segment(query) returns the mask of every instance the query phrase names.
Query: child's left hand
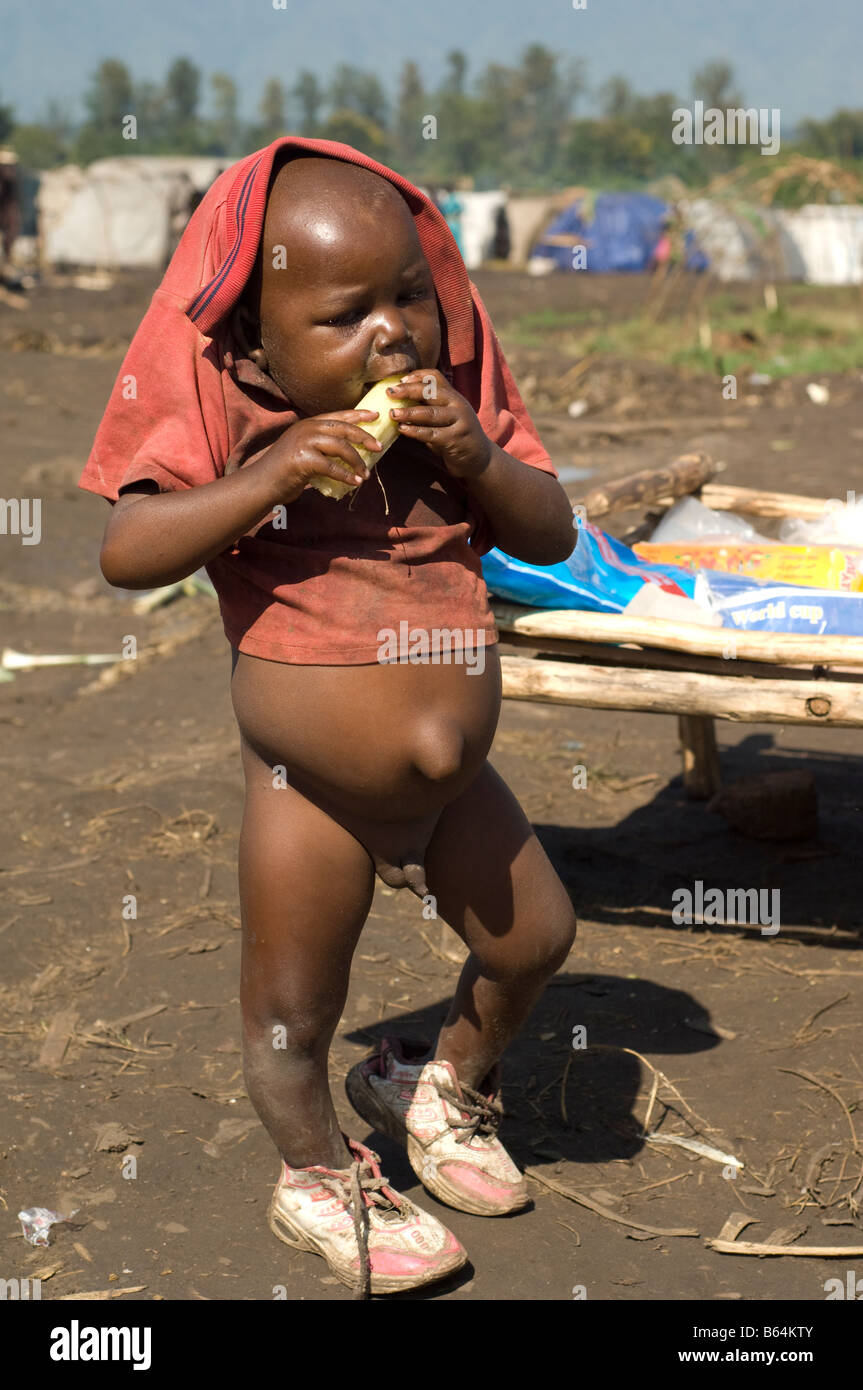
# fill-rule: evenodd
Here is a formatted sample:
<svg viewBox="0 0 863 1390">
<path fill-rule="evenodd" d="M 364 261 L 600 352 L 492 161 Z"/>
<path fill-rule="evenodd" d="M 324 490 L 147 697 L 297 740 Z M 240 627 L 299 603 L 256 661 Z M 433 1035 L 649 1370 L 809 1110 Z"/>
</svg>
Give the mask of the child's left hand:
<svg viewBox="0 0 863 1390">
<path fill-rule="evenodd" d="M 402 382 L 388 389 L 388 393 L 397 398 L 408 399 L 417 403 L 408 407 L 392 407 L 392 416 L 405 436 L 416 439 L 438 454 L 451 476 L 464 479 L 474 479 L 483 472 L 491 458 L 492 443 L 483 431 L 475 412 L 467 400 L 455 390 L 438 369 L 422 368 L 407 374 Z"/>
</svg>

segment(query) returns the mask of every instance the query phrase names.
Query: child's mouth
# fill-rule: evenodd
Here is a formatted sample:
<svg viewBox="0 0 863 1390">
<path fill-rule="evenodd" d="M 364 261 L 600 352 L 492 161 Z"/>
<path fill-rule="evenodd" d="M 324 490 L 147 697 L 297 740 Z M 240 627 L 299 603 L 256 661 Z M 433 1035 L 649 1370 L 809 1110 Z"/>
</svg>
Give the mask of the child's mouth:
<svg viewBox="0 0 863 1390">
<path fill-rule="evenodd" d="M 391 375 L 404 375 L 418 369 L 419 363 L 403 358 L 400 362 L 390 363 L 373 378 L 364 381 L 364 390 L 368 390 L 378 382 Z"/>
</svg>

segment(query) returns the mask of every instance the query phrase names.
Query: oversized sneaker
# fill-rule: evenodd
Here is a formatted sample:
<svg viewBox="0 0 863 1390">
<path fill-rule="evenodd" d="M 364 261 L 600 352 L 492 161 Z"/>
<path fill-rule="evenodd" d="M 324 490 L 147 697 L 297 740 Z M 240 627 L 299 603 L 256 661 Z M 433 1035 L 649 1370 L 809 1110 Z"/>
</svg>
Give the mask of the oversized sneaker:
<svg viewBox="0 0 863 1390">
<path fill-rule="evenodd" d="M 375 1056 L 353 1067 L 346 1078 L 346 1093 L 356 1111 L 371 1125 L 405 1146 L 412 1168 L 425 1187 L 442 1202 L 461 1211 L 479 1215 L 503 1215 L 523 1209 L 530 1201 L 525 1179 L 496 1136 L 503 1112 L 497 1095 L 484 1095 L 459 1082 L 452 1064 L 443 1060 L 420 1061 L 428 1052 L 421 1045 L 385 1038 Z"/>
<path fill-rule="evenodd" d="M 395 1191 L 381 1175 L 379 1155 L 345 1137 L 356 1162 L 346 1170 L 332 1170 L 319 1166 L 293 1170 L 285 1163 L 268 1212 L 269 1227 L 279 1239 L 296 1248 L 321 1255 L 339 1281 L 354 1287 L 357 1296 L 398 1292 L 421 1287 L 451 1274 L 467 1262 L 467 1253 L 453 1234 L 440 1222 Z"/>
</svg>

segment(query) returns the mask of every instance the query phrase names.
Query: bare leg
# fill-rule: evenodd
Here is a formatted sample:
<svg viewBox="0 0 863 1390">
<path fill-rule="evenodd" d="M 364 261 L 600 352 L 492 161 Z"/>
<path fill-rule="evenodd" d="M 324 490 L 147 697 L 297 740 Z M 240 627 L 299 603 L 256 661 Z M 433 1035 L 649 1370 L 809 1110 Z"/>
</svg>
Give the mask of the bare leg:
<svg viewBox="0 0 863 1390">
<path fill-rule="evenodd" d="M 252 1103 L 285 1161 L 293 1168 L 317 1165 L 345 1169 L 353 1160 L 342 1139 L 329 1088 L 327 1070 L 329 1046 L 345 1005 L 352 957 L 373 897 L 374 872 L 367 852 L 354 837 L 293 788 L 273 787 L 273 769 L 241 740 L 247 794 L 240 843 L 239 872 L 243 927 L 241 996 L 246 1084 Z"/>
<path fill-rule="evenodd" d="M 477 1089 L 520 1029 L 547 982 L 564 961 L 575 937 L 576 921 L 571 901 L 512 792 L 488 762 L 468 789 L 443 811 L 426 854 L 427 879 L 440 916 L 457 932 L 471 952 L 463 968 L 452 1004 L 431 1056 L 451 1062 L 460 1080 Z"/>
</svg>

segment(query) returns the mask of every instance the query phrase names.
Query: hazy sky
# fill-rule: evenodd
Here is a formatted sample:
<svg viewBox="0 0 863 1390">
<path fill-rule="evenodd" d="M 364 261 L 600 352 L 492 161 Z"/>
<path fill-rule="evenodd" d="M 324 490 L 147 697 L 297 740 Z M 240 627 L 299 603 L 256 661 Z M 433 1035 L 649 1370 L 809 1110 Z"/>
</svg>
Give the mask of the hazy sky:
<svg viewBox="0 0 863 1390">
<path fill-rule="evenodd" d="M 689 101 L 692 69 L 715 57 L 732 61 L 747 105 L 780 109 L 786 130 L 805 114 L 823 118 L 839 106 L 863 108 L 863 0 L 661 0 L 586 0 L 586 9 L 574 10 L 572 0 L 426 0 L 408 4 L 389 0 L 288 0 L 285 10 L 276 10 L 271 0 L 0 0 L 0 102 L 13 104 L 19 121 L 39 118 L 51 96 L 67 102 L 76 118 L 89 73 L 104 56 L 122 57 L 137 78 L 159 79 L 174 56 L 187 55 L 208 74 L 218 68 L 229 72 L 240 86 L 245 115 L 253 113 L 263 81 L 275 74 L 289 85 L 298 69 L 309 66 L 324 78 L 343 60 L 376 70 L 390 92 L 402 61 L 412 57 L 430 85 L 442 74 L 446 52 L 458 45 L 468 54 L 473 72 L 489 61 L 512 62 L 527 43 L 540 41 L 564 55 L 585 57 L 592 84 L 620 71 L 641 93 L 670 89 Z"/>
</svg>

